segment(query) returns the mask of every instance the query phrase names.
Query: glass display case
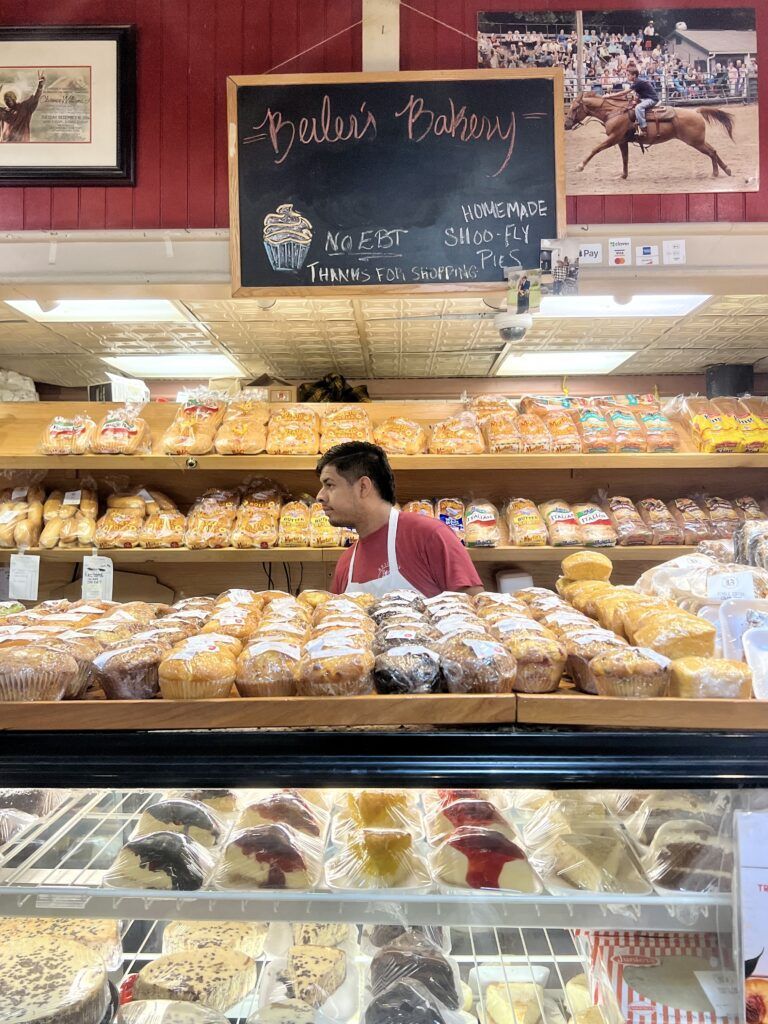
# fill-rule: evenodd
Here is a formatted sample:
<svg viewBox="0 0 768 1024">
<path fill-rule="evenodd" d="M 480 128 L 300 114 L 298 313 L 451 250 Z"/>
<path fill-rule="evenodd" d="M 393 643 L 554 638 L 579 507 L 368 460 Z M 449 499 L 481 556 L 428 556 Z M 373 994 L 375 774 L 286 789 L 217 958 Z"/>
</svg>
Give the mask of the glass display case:
<svg viewBox="0 0 768 1024">
<path fill-rule="evenodd" d="M 745 748 L 739 762 L 737 737 L 714 738 L 706 756 L 692 737 L 680 736 L 677 760 L 660 740 L 653 751 L 640 737 L 587 734 L 547 737 L 547 758 L 535 736 L 496 735 L 483 746 L 478 735 L 369 737 L 316 734 L 304 738 L 229 736 L 230 757 L 213 756 L 216 735 L 92 737 L 82 756 L 58 760 L 59 787 L 49 784 L 57 766 L 51 750 L 62 741 L 39 734 L 31 787 L 16 785 L 32 755 L 15 736 L 5 747 L 0 799 L 0 1019 L 167 1024 L 184 1022 L 364 1022 L 368 1024 L 622 1024 L 733 1024 L 739 1012 L 726 1013 L 711 979 L 734 969 L 733 830 L 735 814 L 768 806 L 759 752 Z M 6 1016 L 6 1002 L 35 989 L 30 959 L 55 949 L 59 971 L 46 987 L 48 1010 L 61 1000 L 59 1015 Z M 122 747 L 133 742 L 135 755 L 118 771 Z M 636 778 L 615 784 L 634 757 Z M 335 749 L 324 761 L 312 749 Z"/>
</svg>

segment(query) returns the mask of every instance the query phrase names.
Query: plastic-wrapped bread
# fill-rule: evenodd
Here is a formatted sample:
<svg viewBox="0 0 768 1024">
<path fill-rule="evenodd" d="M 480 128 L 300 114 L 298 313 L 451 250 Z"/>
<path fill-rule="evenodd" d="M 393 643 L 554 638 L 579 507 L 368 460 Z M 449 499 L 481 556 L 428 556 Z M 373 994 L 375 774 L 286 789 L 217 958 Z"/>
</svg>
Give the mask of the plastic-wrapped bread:
<svg viewBox="0 0 768 1024">
<path fill-rule="evenodd" d="M 206 387 L 200 387 L 186 393 L 173 421 L 167 429 L 161 441 L 161 450 L 167 454 L 190 455 L 203 455 L 213 450 L 216 433 L 224 417 L 226 408 L 226 397 Z"/>
<path fill-rule="evenodd" d="M 515 660 L 516 664 L 515 692 L 530 693 L 547 693 L 557 690 L 565 668 L 567 653 L 563 644 L 557 640 L 546 637 L 517 632 L 507 635 L 502 642 Z"/>
<path fill-rule="evenodd" d="M 96 454 L 121 454 L 130 455 L 149 452 L 151 448 L 151 437 L 147 421 L 140 415 L 143 408 L 143 403 L 127 402 L 124 406 L 108 411 L 97 426 L 90 450 Z"/>
<path fill-rule="evenodd" d="M 563 575 L 572 580 L 609 580 L 613 569 L 613 564 L 608 557 L 597 552 L 577 552 L 565 557 L 561 564 Z"/>
<path fill-rule="evenodd" d="M 548 430 L 540 416 L 533 413 L 522 413 L 517 420 L 517 426 L 521 440 L 521 451 L 525 453 L 550 453 L 553 449 L 553 442 Z"/>
<path fill-rule="evenodd" d="M 735 508 L 741 519 L 745 521 L 760 521 L 765 519 L 765 515 L 762 511 L 758 502 L 752 496 L 742 496 L 734 499 L 733 502 Z"/>
<path fill-rule="evenodd" d="M 681 409 L 684 416 L 688 418 L 696 446 L 701 452 L 724 454 L 735 453 L 743 450 L 744 440 L 733 416 L 721 414 L 708 399 L 697 396 L 690 396 L 671 404 L 672 408 Z"/>
<path fill-rule="evenodd" d="M 641 401 L 633 410 L 645 433 L 646 443 L 646 450 L 650 453 L 662 453 L 675 452 L 681 450 L 681 439 L 671 420 L 660 411 L 658 403 Z M 642 399 L 648 396 L 638 396 Z"/>
<path fill-rule="evenodd" d="M 312 408 L 296 405 L 273 410 L 268 426 L 267 449 L 268 454 L 295 455 L 317 454 L 320 446 L 320 433 L 318 416 Z"/>
<path fill-rule="evenodd" d="M 576 517 L 570 505 L 562 499 L 554 499 L 539 505 L 539 511 L 547 527 L 549 534 L 549 541 L 552 546 L 578 546 L 583 544 L 582 530 Z"/>
<path fill-rule="evenodd" d="M 499 525 L 499 513 L 497 507 L 489 501 L 481 500 L 472 500 L 466 505 L 465 518 L 465 542 L 468 547 L 495 547 L 500 543 L 501 537 Z"/>
<path fill-rule="evenodd" d="M 314 502 L 310 508 L 309 546 L 315 548 L 340 546 L 340 533 L 338 528 L 332 525 L 322 505 L 318 502 Z"/>
<path fill-rule="evenodd" d="M 204 507 L 192 507 L 188 516 L 184 541 L 185 546 L 191 549 L 212 549 L 228 547 L 230 545 L 232 532 L 234 528 L 237 514 L 234 508 L 216 508 Z"/>
<path fill-rule="evenodd" d="M 572 504 L 572 510 L 579 524 L 583 543 L 589 547 L 611 547 L 617 544 L 617 535 L 607 514 L 595 502 L 584 502 Z"/>
<path fill-rule="evenodd" d="M 425 516 L 429 518 L 434 518 L 435 514 L 435 509 L 432 501 L 428 499 L 416 499 L 406 503 L 403 507 L 403 511 Z"/>
<path fill-rule="evenodd" d="M 685 543 L 683 530 L 681 526 L 675 519 L 663 501 L 657 498 L 644 498 L 637 502 L 637 510 L 642 520 L 652 532 L 654 545 L 681 545 Z"/>
<path fill-rule="evenodd" d="M 484 426 L 487 419 L 494 417 L 500 414 L 516 414 L 515 405 L 509 397 L 493 394 L 481 394 L 470 397 L 469 410 L 476 415 Z"/>
<path fill-rule="evenodd" d="M 434 424 L 429 443 L 429 454 L 453 455 L 458 454 L 480 454 L 485 452 L 485 445 L 477 418 L 473 413 L 464 412 Z"/>
<path fill-rule="evenodd" d="M 542 421 L 552 440 L 551 450 L 556 453 L 580 453 L 582 449 L 582 442 L 572 416 L 564 409 L 553 409 L 541 415 Z"/>
<path fill-rule="evenodd" d="M 644 522 L 630 498 L 623 496 L 603 497 L 602 507 L 609 518 L 617 537 L 617 545 L 622 546 L 632 546 L 649 545 L 654 543 L 654 537 L 653 530 Z"/>
<path fill-rule="evenodd" d="M 285 502 L 281 510 L 279 522 L 279 547 L 308 547 L 310 543 L 310 521 L 311 515 L 310 506 L 302 500 Z"/>
<path fill-rule="evenodd" d="M 266 448 L 266 427 L 269 417 L 269 405 L 265 398 L 265 389 L 257 388 L 246 388 L 228 402 L 223 420 L 215 436 L 214 446 L 217 454 L 230 455 L 261 454 Z"/>
<path fill-rule="evenodd" d="M 488 453 L 520 453 L 522 444 L 517 425 L 518 416 L 516 412 L 511 411 L 497 412 L 482 420 L 482 427 L 485 438 Z"/>
<path fill-rule="evenodd" d="M 435 517 L 451 528 L 461 542 L 464 543 L 466 526 L 465 519 L 465 505 L 460 499 L 447 497 L 438 499 L 435 503 Z"/>
<path fill-rule="evenodd" d="M 190 638 L 168 652 L 160 663 L 158 674 L 160 689 L 164 699 L 198 699 L 221 698 L 229 696 L 237 671 L 237 657 L 241 649 L 239 642 L 234 648 L 223 645 L 218 634 L 207 634 Z"/>
<path fill-rule="evenodd" d="M 40 451 L 46 455 L 84 455 L 90 451 L 96 428 L 94 420 L 85 413 L 69 416 L 55 416 L 46 427 L 40 443 Z"/>
<path fill-rule="evenodd" d="M 97 521 L 94 540 L 97 548 L 133 548 L 139 546 L 144 517 L 140 510 L 128 509 L 108 509 L 106 513 Z"/>
<path fill-rule="evenodd" d="M 711 399 L 711 405 L 714 411 L 735 424 L 743 439 L 742 450 L 748 453 L 763 453 L 768 451 L 768 425 L 742 400 L 731 397 L 720 397 Z"/>
<path fill-rule="evenodd" d="M 700 503 L 702 508 L 709 519 L 710 531 L 710 537 L 719 538 L 731 539 L 742 520 L 742 517 L 733 502 L 720 497 L 702 497 Z"/>
<path fill-rule="evenodd" d="M 345 405 L 328 412 L 322 417 L 320 448 L 321 452 L 325 452 L 335 445 L 351 441 L 373 442 L 373 431 L 369 415 L 364 405 Z"/>
<path fill-rule="evenodd" d="M 510 544 L 514 546 L 529 547 L 547 546 L 548 542 L 548 533 L 546 525 L 536 505 L 528 499 L 522 498 L 510 498 L 504 508 L 504 516 L 508 527 Z"/>
<path fill-rule="evenodd" d="M 615 439 L 615 450 L 620 453 L 645 453 L 648 447 L 646 433 L 633 412 L 628 409 L 618 407 L 614 408 L 609 407 L 601 410 L 604 414 L 614 433 Z"/>
<path fill-rule="evenodd" d="M 683 531 L 683 544 L 693 545 L 712 538 L 711 526 L 708 515 L 696 502 L 688 498 L 677 498 L 668 503 L 669 512 Z"/>
<path fill-rule="evenodd" d="M 752 675 L 749 666 L 741 662 L 719 658 L 689 656 L 673 660 L 670 666 L 670 695 L 674 697 L 710 699 L 714 698 L 737 699 L 749 699 L 752 695 Z"/>
<path fill-rule="evenodd" d="M 714 657 L 716 633 L 715 627 L 705 620 L 689 613 L 681 611 L 661 611 L 648 614 L 634 631 L 634 642 L 637 646 L 649 648 L 671 659 L 685 658 L 690 656 L 710 658 Z"/>
<path fill-rule="evenodd" d="M 388 455 L 414 455 L 426 452 L 428 440 L 425 428 L 418 423 L 403 417 L 391 417 L 384 421 L 374 428 L 374 440 L 376 444 L 383 448 Z"/>
<path fill-rule="evenodd" d="M 145 548 L 183 548 L 186 529 L 186 517 L 178 511 L 159 511 L 147 517 L 142 526 L 139 539 L 139 546 Z"/>
<path fill-rule="evenodd" d="M 236 548 L 269 548 L 274 547 L 278 544 L 279 522 L 279 513 L 275 512 L 268 508 L 249 506 L 244 503 L 238 511 L 234 528 L 231 535 L 231 545 Z"/>
<path fill-rule="evenodd" d="M 596 408 L 581 408 L 576 415 L 578 428 L 582 441 L 582 449 L 584 453 L 594 454 L 611 453 L 616 451 L 616 440 L 613 428 L 606 416 Z"/>
<path fill-rule="evenodd" d="M 563 395 L 526 395 L 521 398 L 519 405 L 521 413 L 542 415 L 554 410 L 575 410 L 585 406 L 585 400 L 575 396 Z"/>
</svg>

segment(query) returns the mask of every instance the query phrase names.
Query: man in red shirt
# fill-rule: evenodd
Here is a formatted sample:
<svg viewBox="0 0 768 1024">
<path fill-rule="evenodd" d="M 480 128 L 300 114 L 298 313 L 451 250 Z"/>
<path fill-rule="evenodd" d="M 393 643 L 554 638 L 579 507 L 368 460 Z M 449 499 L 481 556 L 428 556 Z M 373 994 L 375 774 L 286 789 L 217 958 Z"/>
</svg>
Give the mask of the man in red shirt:
<svg viewBox="0 0 768 1024">
<path fill-rule="evenodd" d="M 438 520 L 396 509 L 395 483 L 390 464 L 383 449 L 367 442 L 347 442 L 331 448 L 319 461 L 316 469 L 321 485 L 317 498 L 326 512 L 332 525 L 355 528 L 359 536 L 358 542 L 340 557 L 331 586 L 333 593 L 365 592 L 380 596 L 393 590 L 410 589 L 429 597 L 445 591 L 464 591 L 473 594 L 483 590 L 482 583 L 467 552 L 450 527 Z"/>
</svg>

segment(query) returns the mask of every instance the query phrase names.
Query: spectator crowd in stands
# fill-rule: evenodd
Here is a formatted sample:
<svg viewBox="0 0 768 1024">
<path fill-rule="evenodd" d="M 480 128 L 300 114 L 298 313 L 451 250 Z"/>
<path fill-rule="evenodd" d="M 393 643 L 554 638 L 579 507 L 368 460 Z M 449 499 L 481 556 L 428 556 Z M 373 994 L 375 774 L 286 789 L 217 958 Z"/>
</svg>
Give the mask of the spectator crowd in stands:
<svg viewBox="0 0 768 1024">
<path fill-rule="evenodd" d="M 584 90 L 604 94 L 627 88 L 627 70 L 635 67 L 650 80 L 662 100 L 668 102 L 713 98 L 749 98 L 749 80 L 757 77 L 757 60 L 753 55 L 714 64 L 707 70 L 685 62 L 670 52 L 666 41 L 657 34 L 654 24 L 651 20 L 645 27 L 637 31 L 610 32 L 585 29 L 583 40 L 584 68 Z M 479 33 L 479 66 L 486 68 L 517 68 L 562 66 L 564 70 L 566 99 L 572 99 L 577 93 L 577 59 L 578 37 L 576 31 L 552 25 L 542 32 L 526 27 L 501 33 Z"/>
</svg>

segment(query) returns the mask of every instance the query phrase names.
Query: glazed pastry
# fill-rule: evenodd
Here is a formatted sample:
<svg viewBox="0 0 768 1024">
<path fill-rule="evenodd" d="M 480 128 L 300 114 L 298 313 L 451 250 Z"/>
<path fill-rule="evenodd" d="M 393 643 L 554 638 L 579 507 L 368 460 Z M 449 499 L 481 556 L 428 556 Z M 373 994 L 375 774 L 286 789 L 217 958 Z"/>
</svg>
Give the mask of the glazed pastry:
<svg viewBox="0 0 768 1024">
<path fill-rule="evenodd" d="M 238 951 L 253 959 L 259 958 L 263 951 L 268 925 L 261 923 L 247 922 L 186 921 L 179 920 L 168 922 L 163 934 L 162 953 L 172 953 L 192 949 L 215 947 Z"/>
<path fill-rule="evenodd" d="M 141 814 L 134 835 L 138 837 L 160 831 L 180 833 L 208 848 L 215 846 L 223 836 L 223 828 L 221 823 L 209 809 L 202 804 L 187 800 L 165 800 L 152 805 Z"/>
<path fill-rule="evenodd" d="M 19 939 L 0 948 L 0 1021 L 24 1024 L 100 1024 L 109 1006 L 110 995 L 105 964 L 99 952 L 86 946 L 54 936 Z"/>
<path fill-rule="evenodd" d="M 318 868 L 310 862 L 309 856 L 300 847 L 297 834 L 283 824 L 272 824 L 241 830 L 235 833 L 224 849 L 222 868 L 226 884 L 259 888 L 280 889 L 296 889 L 311 888 Z"/>
<path fill-rule="evenodd" d="M 441 883 L 462 888 L 485 889 L 506 889 L 519 892 L 535 892 L 539 890 L 539 884 L 521 848 L 504 834 L 495 830 L 473 827 L 462 827 L 452 834 L 438 847 L 433 860 L 436 876 Z"/>
<path fill-rule="evenodd" d="M 373 958 L 370 965 L 370 982 L 372 994 L 375 997 L 390 989 L 393 984 L 407 980 L 421 983 L 434 998 L 447 1008 L 456 1010 L 461 1005 L 453 968 L 444 954 L 430 943 L 416 943 L 404 948 L 391 946 L 380 949 Z"/>
<path fill-rule="evenodd" d="M 300 832 L 317 837 L 321 835 L 321 820 L 312 808 L 299 795 L 286 792 L 278 792 L 251 804 L 244 809 L 238 822 L 237 828 L 247 828 L 275 823 L 286 825 Z"/>
<path fill-rule="evenodd" d="M 133 999 L 169 999 L 181 1002 L 201 1003 L 210 1008 L 225 1011 L 247 996 L 255 986 L 257 979 L 256 965 L 249 957 L 238 951 L 209 947 L 161 955 L 144 966 L 137 975 L 133 990 Z"/>
<path fill-rule="evenodd" d="M 162 831 L 131 840 L 125 844 L 104 879 L 105 884 L 115 888 L 140 888 L 187 891 L 201 889 L 213 867 L 213 862 L 205 849 L 184 835 L 173 832 Z"/>
</svg>

